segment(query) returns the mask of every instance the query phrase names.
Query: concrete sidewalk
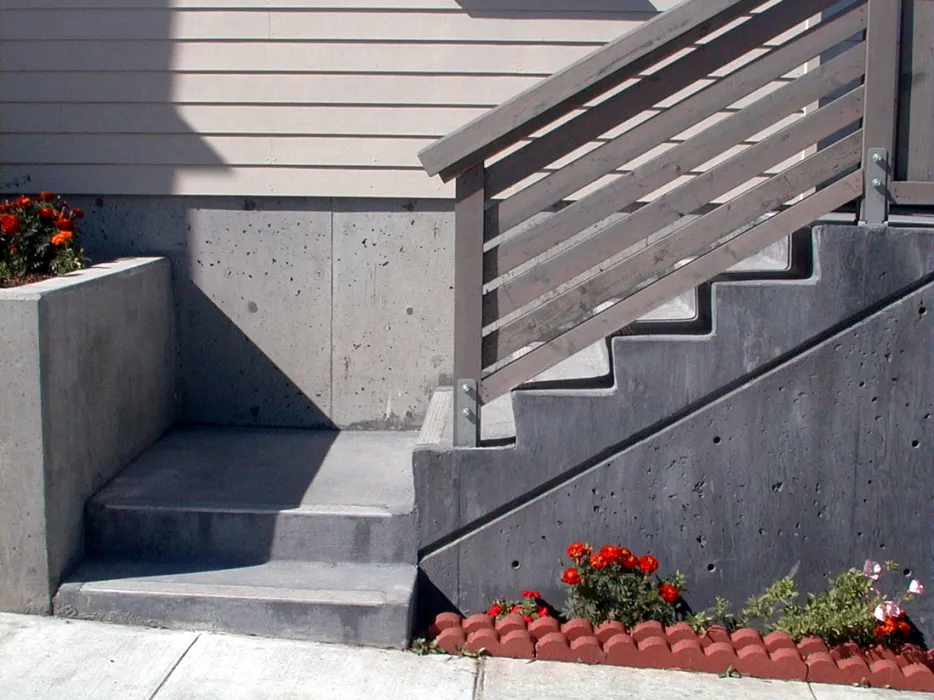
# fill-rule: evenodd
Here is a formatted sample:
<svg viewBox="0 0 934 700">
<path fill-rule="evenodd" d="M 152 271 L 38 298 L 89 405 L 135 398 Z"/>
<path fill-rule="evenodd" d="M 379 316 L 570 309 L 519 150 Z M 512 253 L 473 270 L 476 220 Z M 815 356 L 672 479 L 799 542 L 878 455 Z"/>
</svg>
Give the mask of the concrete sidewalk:
<svg viewBox="0 0 934 700">
<path fill-rule="evenodd" d="M 543 700 L 609 698 L 632 700 L 720 700 L 726 696 L 764 700 L 932 700 L 929 694 L 745 679 L 728 679 L 710 675 L 498 659 L 475 659 L 441 656 L 420 657 L 406 652 L 193 632 L 157 630 L 60 619 L 0 614 L 0 697 L 4 700 L 289 700 Z"/>
</svg>

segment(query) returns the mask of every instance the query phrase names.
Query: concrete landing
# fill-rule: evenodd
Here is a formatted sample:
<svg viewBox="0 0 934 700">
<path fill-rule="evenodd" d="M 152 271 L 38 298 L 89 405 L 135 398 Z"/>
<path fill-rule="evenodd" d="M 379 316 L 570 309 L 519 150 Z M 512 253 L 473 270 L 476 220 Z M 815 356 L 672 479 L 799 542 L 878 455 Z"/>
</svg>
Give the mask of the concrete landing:
<svg viewBox="0 0 934 700">
<path fill-rule="evenodd" d="M 216 568 L 120 561 L 116 562 L 88 562 L 59 590 L 54 601 L 55 613 L 61 616 L 180 629 L 192 629 L 335 642 L 360 643 L 381 646 L 405 646 L 410 634 L 410 608 L 413 600 L 416 566 L 400 564 L 393 565 L 344 563 L 333 565 L 311 562 L 273 561 L 255 566 Z"/>
</svg>

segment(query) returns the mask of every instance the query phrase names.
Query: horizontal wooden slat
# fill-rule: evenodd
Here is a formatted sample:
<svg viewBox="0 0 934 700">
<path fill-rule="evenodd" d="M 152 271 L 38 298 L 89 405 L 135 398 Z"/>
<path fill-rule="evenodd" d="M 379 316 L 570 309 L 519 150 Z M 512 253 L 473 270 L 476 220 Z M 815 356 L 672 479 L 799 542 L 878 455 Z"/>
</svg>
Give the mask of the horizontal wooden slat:
<svg viewBox="0 0 934 700">
<path fill-rule="evenodd" d="M 804 226 L 851 201 L 861 193 L 863 173 L 861 169 L 807 197 L 800 202 L 713 249 L 687 265 L 672 270 L 636 293 L 490 374 L 481 383 L 481 397 L 487 403 L 535 377 L 540 373 L 636 320 L 666 301 L 694 288 Z"/>
<path fill-rule="evenodd" d="M 634 169 L 630 176 L 616 180 L 612 185 L 586 196 L 539 224 L 509 238 L 486 254 L 487 281 L 511 271 L 528 260 L 541 254 L 585 228 L 598 222 L 650 193 L 676 177 L 696 168 L 727 148 L 755 135 L 780 119 L 859 77 L 863 71 L 866 47 L 860 44 L 778 91 L 769 94 L 741 112 L 734 113 L 716 122 L 690 140 L 666 151 L 663 155 Z"/>
<path fill-rule="evenodd" d="M 497 216 L 500 231 L 505 231 L 538 212 L 546 209 L 590 182 L 620 166 L 648 148 L 654 147 L 699 120 L 707 117 L 769 83 L 774 79 L 847 38 L 866 26 L 866 6 L 860 4 L 831 21 L 820 23 L 788 44 L 769 53 L 668 110 L 663 114 L 624 134 L 531 186 L 508 198 L 498 205 Z"/>
<path fill-rule="evenodd" d="M 677 38 L 734 7 L 752 7 L 762 2 L 746 0 L 689 0 L 657 16 L 620 38 L 504 103 L 489 113 L 454 132 L 418 155 L 429 174 L 434 175 L 447 170 L 454 176 L 456 167 L 465 167 L 468 160 L 482 160 L 509 144 L 511 135 L 516 134 L 511 143 L 528 134 L 521 129 L 540 118 L 560 116 L 592 96 L 581 97 L 588 89 L 603 85 L 608 88 L 626 78 L 622 73 L 626 67 L 669 43 L 674 46 Z M 608 82 L 615 74 L 621 77 L 614 82 Z"/>
<path fill-rule="evenodd" d="M 493 40 L 542 44 L 549 43 L 607 42 L 642 25 L 638 20 L 584 20 L 514 19 L 471 17 L 466 13 L 409 12 L 402 14 L 390 11 L 356 12 L 237 11 L 205 12 L 161 9 L 112 11 L 112 10 L 23 10 L 6 14 L 0 29 L 0 39 L 55 41 L 114 40 L 250 40 L 273 41 L 307 40 L 324 41 L 447 41 L 488 43 Z"/>
<path fill-rule="evenodd" d="M 757 175 L 859 119 L 863 109 L 863 89 L 857 89 L 812 113 L 768 139 L 746 149 L 721 164 L 662 196 L 628 217 L 604 228 L 563 253 L 537 265 L 484 295 L 484 312 L 488 324 L 509 314 L 630 248 L 653 232 L 659 231 L 688 215 Z M 717 141 L 712 135 L 708 140 L 702 133 L 698 140 Z"/>
<path fill-rule="evenodd" d="M 815 12 L 814 5 L 828 5 L 832 0 L 789 0 L 771 8 L 744 23 L 741 29 L 720 36 L 709 43 L 661 69 L 652 80 L 642 81 L 608 98 L 583 114 L 543 135 L 534 148 L 524 148 L 487 167 L 489 195 L 495 195 L 547 165 L 561 155 L 609 130 L 613 126 L 621 123 L 651 107 L 673 92 L 691 84 L 697 76 L 714 75 L 725 66 L 731 68 L 735 59 L 785 30 L 797 24 Z"/>
<path fill-rule="evenodd" d="M 592 277 L 582 284 L 557 296 L 517 319 L 488 334 L 484 340 L 484 366 L 488 367 L 507 358 L 536 341 L 546 342 L 558 336 L 567 328 L 581 321 L 581 316 L 608 300 L 634 292 L 680 261 L 702 255 L 726 236 L 792 198 L 858 164 L 860 160 L 861 132 L 856 132 L 713 211 L 687 224 L 674 233 Z"/>
<path fill-rule="evenodd" d="M 934 182 L 901 181 L 890 183 L 890 189 L 895 204 L 902 205 L 913 205 L 934 206 Z"/>
</svg>

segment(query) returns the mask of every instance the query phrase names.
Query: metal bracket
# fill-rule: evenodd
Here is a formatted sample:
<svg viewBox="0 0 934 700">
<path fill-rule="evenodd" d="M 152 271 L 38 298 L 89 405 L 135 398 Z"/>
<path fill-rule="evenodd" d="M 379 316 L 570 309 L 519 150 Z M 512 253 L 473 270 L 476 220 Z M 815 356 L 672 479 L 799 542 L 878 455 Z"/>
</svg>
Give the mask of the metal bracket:
<svg viewBox="0 0 934 700">
<path fill-rule="evenodd" d="M 454 389 L 454 426 L 453 443 L 455 447 L 478 447 L 480 439 L 480 405 L 477 381 L 473 379 L 457 379 Z"/>
<path fill-rule="evenodd" d="M 890 178 L 890 169 L 887 150 L 883 148 L 868 148 L 864 169 L 864 197 L 862 207 L 862 222 L 869 225 L 881 225 L 887 220 L 890 200 L 889 184 Z"/>
</svg>

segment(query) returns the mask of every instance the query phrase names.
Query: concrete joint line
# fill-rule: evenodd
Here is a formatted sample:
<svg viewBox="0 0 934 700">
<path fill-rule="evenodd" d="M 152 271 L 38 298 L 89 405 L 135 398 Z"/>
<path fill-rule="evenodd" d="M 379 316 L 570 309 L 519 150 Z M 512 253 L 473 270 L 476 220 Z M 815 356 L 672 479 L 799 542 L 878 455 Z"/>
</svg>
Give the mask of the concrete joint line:
<svg viewBox="0 0 934 700">
<path fill-rule="evenodd" d="M 473 700 L 481 700 L 484 691 L 485 669 L 485 659 L 481 657 L 477 659 L 477 665 L 472 696 Z"/>
<path fill-rule="evenodd" d="M 149 700 L 154 700 L 174 672 L 186 656 L 189 651 L 200 638 L 201 634 L 198 633 L 172 666 L 154 690 L 148 699 Z"/>
</svg>

